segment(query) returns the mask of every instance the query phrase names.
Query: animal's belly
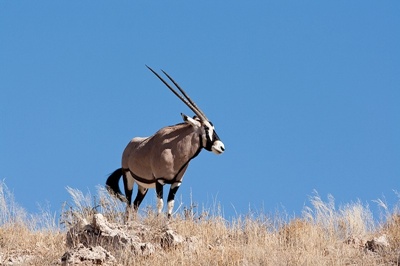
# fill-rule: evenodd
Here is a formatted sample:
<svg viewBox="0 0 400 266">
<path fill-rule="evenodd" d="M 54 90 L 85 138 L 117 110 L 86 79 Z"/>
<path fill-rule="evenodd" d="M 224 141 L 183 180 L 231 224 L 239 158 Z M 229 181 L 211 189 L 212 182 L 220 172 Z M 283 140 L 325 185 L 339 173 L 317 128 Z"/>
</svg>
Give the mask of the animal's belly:
<svg viewBox="0 0 400 266">
<path fill-rule="evenodd" d="M 147 188 L 155 188 L 155 182 L 153 183 L 144 183 L 139 181 L 135 179 L 135 182 L 142 187 Z"/>
</svg>

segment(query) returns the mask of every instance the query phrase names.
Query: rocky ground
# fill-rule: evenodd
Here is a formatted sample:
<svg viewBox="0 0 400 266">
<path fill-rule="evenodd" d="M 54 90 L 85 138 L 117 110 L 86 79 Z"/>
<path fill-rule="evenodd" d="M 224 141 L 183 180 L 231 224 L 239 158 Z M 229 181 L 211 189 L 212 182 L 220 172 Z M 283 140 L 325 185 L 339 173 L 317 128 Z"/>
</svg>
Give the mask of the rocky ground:
<svg viewBox="0 0 400 266">
<path fill-rule="evenodd" d="M 127 256 L 131 257 L 142 258 L 140 261 L 144 262 L 158 254 L 166 254 L 178 251 L 185 256 L 206 252 L 211 253 L 215 252 L 219 253 L 223 252 L 227 246 L 233 244 L 237 241 L 238 249 L 243 243 L 243 239 L 237 239 L 232 235 L 227 235 L 225 239 L 218 235 L 205 237 L 205 235 L 185 237 L 170 227 L 168 221 L 161 219 L 155 219 L 155 224 L 149 224 L 145 225 L 135 221 L 131 221 L 125 224 L 113 223 L 108 221 L 103 215 L 98 213 L 93 215 L 91 220 L 81 219 L 63 235 L 63 244 L 64 250 L 57 250 L 59 258 L 51 259 L 46 258 L 46 253 L 28 249 L 0 250 L 0 265 L 127 265 Z M 394 254 L 386 234 L 369 238 L 349 237 L 340 245 L 336 244 L 323 249 L 325 256 L 334 258 L 333 254 L 344 250 L 348 253 L 360 254 L 365 258 L 360 261 L 377 262 L 370 265 L 399 265 L 398 253 Z M 303 249 L 305 235 L 313 235 L 315 227 L 301 221 L 294 221 L 270 236 L 279 237 L 282 245 L 293 251 Z M 240 260 L 237 265 L 258 265 L 254 261 Z M 203 263 L 193 263 L 197 265 L 209 265 L 210 260 Z M 339 262 L 330 265 L 345 265 Z M 160 265 L 166 265 L 164 260 Z M 227 256 L 230 249 L 226 249 Z M 282 258 L 282 262 L 288 261 Z"/>
</svg>

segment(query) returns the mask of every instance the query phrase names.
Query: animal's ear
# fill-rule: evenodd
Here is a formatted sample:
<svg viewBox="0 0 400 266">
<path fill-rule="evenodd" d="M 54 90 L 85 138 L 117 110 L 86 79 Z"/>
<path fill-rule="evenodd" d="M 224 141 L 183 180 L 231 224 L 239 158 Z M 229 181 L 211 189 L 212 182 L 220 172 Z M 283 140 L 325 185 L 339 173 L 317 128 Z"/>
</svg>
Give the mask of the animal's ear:
<svg viewBox="0 0 400 266">
<path fill-rule="evenodd" d="M 182 113 L 181 114 L 181 115 L 184 121 L 185 122 L 190 124 L 194 127 L 201 127 L 201 122 L 190 117 Z"/>
</svg>

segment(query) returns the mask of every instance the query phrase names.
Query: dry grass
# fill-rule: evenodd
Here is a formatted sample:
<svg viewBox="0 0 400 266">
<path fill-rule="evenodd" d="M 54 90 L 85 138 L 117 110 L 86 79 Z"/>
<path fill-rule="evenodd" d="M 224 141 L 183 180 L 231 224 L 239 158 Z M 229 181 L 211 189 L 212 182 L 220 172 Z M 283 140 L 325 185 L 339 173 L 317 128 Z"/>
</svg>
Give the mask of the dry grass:
<svg viewBox="0 0 400 266">
<path fill-rule="evenodd" d="M 51 265 L 61 257 L 65 248 L 65 235 L 56 225 L 54 218 L 46 210 L 38 215 L 28 215 L 25 210 L 16 203 L 12 195 L 5 184 L 1 180 L 0 188 L 0 265 L 26 265 L 25 262 L 29 261 L 30 265 Z"/>
<path fill-rule="evenodd" d="M 282 218 L 279 213 L 271 216 L 261 214 L 244 216 L 228 221 L 221 217 L 218 210 L 198 210 L 192 205 L 184 208 L 170 220 L 156 216 L 151 207 L 130 218 L 152 230 L 143 234 L 146 242 L 159 242 L 159 232 L 168 227 L 187 239 L 188 244 L 169 248 L 158 248 L 154 254 L 147 256 L 136 256 L 127 250 L 114 254 L 119 265 L 397 265 L 400 243 L 400 218 L 395 208 L 391 213 L 386 207 L 385 218 L 381 223 L 375 222 L 368 207 L 359 202 L 351 203 L 336 209 L 333 197 L 329 196 L 325 202 L 315 193 L 310 199 L 310 207 L 305 207 L 301 217 L 290 219 Z M 100 212 L 111 222 L 124 224 L 124 205 L 108 195 L 104 189 L 99 188 L 97 195 L 84 194 L 78 190 L 68 188 L 73 203 L 65 205 L 60 223 L 46 211 L 39 215 L 30 216 L 20 207 L 15 202 L 4 183 L 0 183 L 0 266 L 11 262 L 26 261 L 20 265 L 55 265 L 67 249 L 65 241 L 66 231 L 82 218 L 90 220 L 95 212 Z M 383 235 L 387 235 L 390 247 L 383 252 L 371 252 L 364 248 L 364 240 Z"/>
</svg>

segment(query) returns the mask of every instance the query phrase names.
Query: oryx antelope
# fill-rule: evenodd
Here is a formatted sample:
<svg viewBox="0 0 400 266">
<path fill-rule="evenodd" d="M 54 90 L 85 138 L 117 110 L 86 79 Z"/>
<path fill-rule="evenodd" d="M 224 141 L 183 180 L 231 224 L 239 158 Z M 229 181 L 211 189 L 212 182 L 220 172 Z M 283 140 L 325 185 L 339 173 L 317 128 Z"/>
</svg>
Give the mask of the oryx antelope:
<svg viewBox="0 0 400 266">
<path fill-rule="evenodd" d="M 174 198 L 177 191 L 182 182 L 184 174 L 191 160 L 197 156 L 203 148 L 216 154 L 222 154 L 225 150 L 223 142 L 219 138 L 212 123 L 207 118 L 201 110 L 190 98 L 185 92 L 166 72 L 162 71 L 181 93 L 179 93 L 167 82 L 158 74 L 154 70 L 147 66 L 171 91 L 193 111 L 197 115 L 192 118 L 184 114 L 181 114 L 184 122 L 179 124 L 165 127 L 156 132 L 153 136 L 147 137 L 135 137 L 129 142 L 122 155 L 122 167 L 114 171 L 108 178 L 106 182 L 108 189 L 118 195 L 120 199 L 124 200 L 118 184 L 120 178 L 123 176 L 124 187 L 126 200 L 128 205 L 127 208 L 131 207 L 132 192 L 135 181 L 138 186 L 138 192 L 133 204 L 136 211 L 149 189 L 150 188 L 156 188 L 158 214 L 161 214 L 163 207 L 163 186 L 170 183 L 170 188 L 167 200 L 167 205 L 168 209 L 167 214 L 169 218 L 172 214 L 174 203 Z"/>
</svg>

